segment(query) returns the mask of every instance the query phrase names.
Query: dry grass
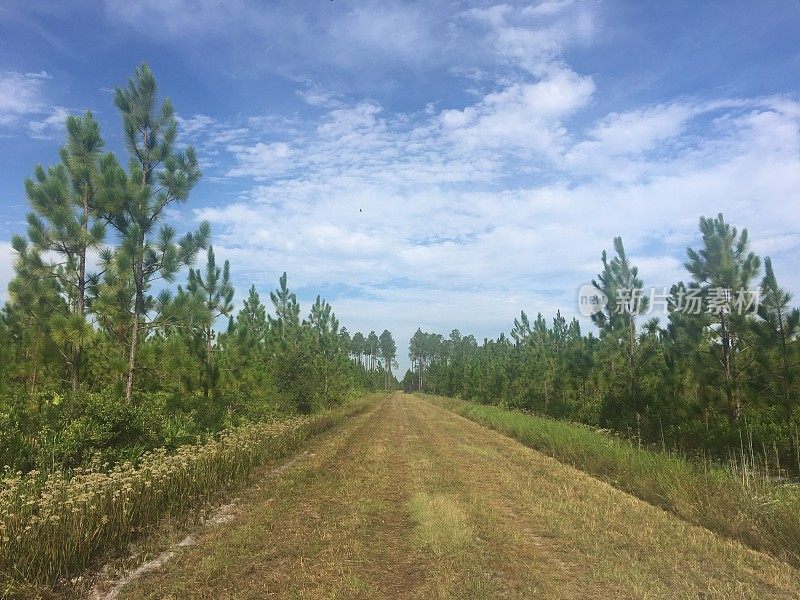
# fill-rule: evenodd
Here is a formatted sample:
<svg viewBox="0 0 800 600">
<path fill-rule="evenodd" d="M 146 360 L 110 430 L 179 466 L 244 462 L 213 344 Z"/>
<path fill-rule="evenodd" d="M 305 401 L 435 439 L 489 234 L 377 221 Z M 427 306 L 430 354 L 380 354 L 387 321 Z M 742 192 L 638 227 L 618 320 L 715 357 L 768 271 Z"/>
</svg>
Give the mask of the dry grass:
<svg viewBox="0 0 800 600">
<path fill-rule="evenodd" d="M 677 456 L 642 449 L 624 440 L 610 437 L 586 427 L 492 406 L 478 405 L 454 399 L 428 396 L 429 401 L 512 437 L 529 446 L 597 477 L 654 505 L 669 511 L 690 522 L 743 542 L 756 549 L 765 551 L 800 567 L 800 487 L 775 484 L 764 478 L 742 478 L 716 465 L 691 463 Z"/>
<path fill-rule="evenodd" d="M 455 498 L 440 494 L 432 494 L 425 492 L 419 492 L 412 497 L 409 505 L 411 514 L 415 522 L 415 538 L 436 556 L 454 556 L 463 551 L 469 542 L 472 535 L 472 528 L 464 512 Z"/>
<path fill-rule="evenodd" d="M 426 559 L 410 541 L 414 524 L 407 511 L 408 470 L 395 453 L 400 433 L 382 430 L 389 404 L 385 404 L 316 439 L 307 448 L 307 455 L 267 485 L 259 484 L 242 493 L 238 518 L 226 528 L 202 533 L 193 547 L 182 550 L 162 571 L 132 585 L 121 597 L 125 598 L 270 598 L 395 598 L 415 589 L 424 578 Z"/>
<path fill-rule="evenodd" d="M 174 559 L 124 591 L 123 598 L 370 598 L 665 598 L 798 598 L 800 574 L 791 566 L 710 533 L 501 435 L 413 397 L 397 393 L 371 410 L 307 444 L 308 455 L 267 484 L 260 484 L 242 493 L 236 520 L 219 529 L 198 533 L 196 545 L 178 550 Z"/>
</svg>

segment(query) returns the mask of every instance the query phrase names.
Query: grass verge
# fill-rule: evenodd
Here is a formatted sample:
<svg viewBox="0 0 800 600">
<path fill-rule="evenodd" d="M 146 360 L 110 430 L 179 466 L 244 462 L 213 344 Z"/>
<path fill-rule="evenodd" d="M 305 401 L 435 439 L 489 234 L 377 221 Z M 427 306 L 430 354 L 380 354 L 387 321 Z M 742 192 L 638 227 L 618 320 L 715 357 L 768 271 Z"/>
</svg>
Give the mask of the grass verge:
<svg viewBox="0 0 800 600">
<path fill-rule="evenodd" d="M 69 478 L 60 473 L 5 476 L 0 485 L 0 591 L 3 597 L 17 596 L 43 585 L 53 585 L 82 571 L 103 553 L 122 549 L 141 532 L 166 517 L 179 517 L 193 507 L 218 497 L 220 493 L 245 483 L 255 468 L 295 452 L 309 438 L 364 410 L 370 404 L 367 399 L 319 414 L 271 423 L 252 424 L 224 432 L 218 438 L 204 444 L 184 446 L 174 453 L 156 452 L 149 454 L 138 465 L 124 464 L 107 471 L 82 470 Z"/>
<path fill-rule="evenodd" d="M 608 436 L 588 427 L 494 406 L 482 405 L 445 397 L 421 395 L 427 401 L 516 439 L 524 444 L 588 473 L 647 502 L 673 513 L 689 522 L 742 542 L 755 549 L 764 551 L 795 566 L 800 566 L 800 486 L 776 484 L 766 479 L 743 479 L 722 467 L 709 463 L 694 463 L 673 455 L 642 449 L 629 442 Z"/>
</svg>

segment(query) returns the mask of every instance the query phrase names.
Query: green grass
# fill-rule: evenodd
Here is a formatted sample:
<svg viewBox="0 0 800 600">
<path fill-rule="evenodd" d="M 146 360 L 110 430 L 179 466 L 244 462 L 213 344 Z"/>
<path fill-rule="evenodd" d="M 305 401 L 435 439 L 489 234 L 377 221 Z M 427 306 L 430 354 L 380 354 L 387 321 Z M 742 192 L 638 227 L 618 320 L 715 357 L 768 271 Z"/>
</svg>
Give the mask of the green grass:
<svg viewBox="0 0 800 600">
<path fill-rule="evenodd" d="M 225 432 L 217 439 L 201 445 L 188 445 L 169 455 L 162 451 L 149 454 L 138 465 L 124 464 L 107 471 L 82 470 L 70 477 L 58 472 L 46 476 L 36 473 L 7 475 L 0 484 L 0 596 L 9 597 L 43 585 L 51 585 L 79 573 L 104 553 L 122 549 L 139 533 L 166 517 L 178 517 L 204 502 L 218 498 L 222 492 L 246 482 L 255 468 L 295 452 L 308 439 L 366 408 L 368 401 L 358 401 L 344 407 L 307 417 L 299 417 L 272 423 L 252 424 Z"/>
<path fill-rule="evenodd" d="M 409 505 L 411 515 L 415 522 L 415 532 L 417 540 L 431 551 L 436 556 L 450 556 L 458 554 L 468 543 L 472 535 L 472 531 L 465 512 L 459 505 L 456 499 L 440 494 L 430 494 L 426 492 L 419 492 L 412 497 Z"/>
<path fill-rule="evenodd" d="M 493 406 L 480 405 L 451 398 L 424 396 L 430 402 L 516 439 L 522 443 L 590 474 L 645 501 L 677 515 L 687 521 L 740 541 L 755 549 L 765 551 L 796 566 L 800 566 L 800 486 L 776 484 L 764 478 L 739 476 L 715 464 L 690 462 L 681 457 L 640 448 L 625 440 L 618 439 L 584 426 Z"/>
</svg>

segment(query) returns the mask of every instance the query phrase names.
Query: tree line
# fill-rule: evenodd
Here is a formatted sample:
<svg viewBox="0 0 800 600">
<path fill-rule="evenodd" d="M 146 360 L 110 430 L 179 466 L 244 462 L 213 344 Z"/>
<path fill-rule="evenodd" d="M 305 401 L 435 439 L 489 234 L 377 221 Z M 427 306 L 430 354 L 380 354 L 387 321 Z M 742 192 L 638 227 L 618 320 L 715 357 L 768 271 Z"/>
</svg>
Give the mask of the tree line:
<svg viewBox="0 0 800 600">
<path fill-rule="evenodd" d="M 91 112 L 66 118 L 66 142 L 54 167 L 37 166 L 24 188 L 32 210 L 27 217 L 27 233 L 11 239 L 16 256 L 7 302 L 0 313 L 0 448 L 4 465 L 17 469 L 69 467 L 97 459 L 111 461 L 132 459 L 157 446 L 173 447 L 237 423 L 296 412 L 307 413 L 344 401 L 358 390 L 393 387 L 396 347 L 390 332 L 350 335 L 340 324 L 330 304 L 318 296 L 305 317 L 284 272 L 265 307 L 254 285 L 239 310 L 235 312 L 230 262 L 217 263 L 208 222 L 182 233 L 168 221 L 169 212 L 186 201 L 202 175 L 194 148 L 180 149 L 174 108 L 168 99 L 160 100 L 153 72 L 144 63 L 125 86 L 116 89 L 113 100 L 121 116 L 128 163 L 105 149 L 98 123 Z"/>
<path fill-rule="evenodd" d="M 370 331 L 367 336 L 360 332 L 356 332 L 351 336 L 346 328 L 342 328 L 341 335 L 342 347 L 348 350 L 350 357 L 363 368 L 370 372 L 378 372 L 382 374 L 385 388 L 386 389 L 398 383 L 392 371 L 398 366 L 396 359 L 397 353 L 396 343 L 390 331 L 386 329 L 378 336 L 375 331 Z"/>
<path fill-rule="evenodd" d="M 600 272 L 592 284 L 599 302 L 591 316 L 598 332 L 583 333 L 578 319 L 567 320 L 559 311 L 549 323 L 540 313 L 533 321 L 522 311 L 509 334 L 481 342 L 454 329 L 447 338 L 418 330 L 411 341 L 409 356 L 413 365 L 402 380 L 403 387 L 526 409 L 617 431 L 636 440 L 726 460 L 755 460 L 773 469 L 800 470 L 800 451 L 797 420 L 800 395 L 800 310 L 792 305 L 792 295 L 779 285 L 770 257 L 762 260 L 751 251 L 747 230 L 739 230 L 719 216 L 699 219 L 701 246 L 687 249 L 685 266 L 689 279 L 662 290 L 647 289 L 638 269 L 627 256 L 621 237 L 613 240 L 613 258 L 603 251 Z M 656 317 L 655 302 L 661 305 L 662 317 Z"/>
</svg>

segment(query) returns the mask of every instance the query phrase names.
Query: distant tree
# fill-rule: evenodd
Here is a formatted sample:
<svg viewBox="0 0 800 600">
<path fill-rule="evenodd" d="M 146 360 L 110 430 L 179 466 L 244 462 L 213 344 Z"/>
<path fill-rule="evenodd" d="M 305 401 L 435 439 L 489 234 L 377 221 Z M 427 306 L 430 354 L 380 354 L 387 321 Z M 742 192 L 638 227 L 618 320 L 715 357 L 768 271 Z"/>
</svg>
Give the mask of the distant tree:
<svg viewBox="0 0 800 600">
<path fill-rule="evenodd" d="M 370 331 L 366 339 L 366 347 L 368 358 L 370 371 L 376 371 L 376 363 L 379 345 L 379 339 L 375 331 Z"/>
<path fill-rule="evenodd" d="M 350 334 L 346 327 L 341 327 L 339 334 L 339 346 L 343 351 L 349 355 L 351 354 L 351 348 L 352 342 Z"/>
<path fill-rule="evenodd" d="M 385 373 L 384 386 L 388 390 L 392 376 L 392 368 L 395 363 L 397 348 L 391 332 L 385 329 L 380 336 L 379 341 L 379 352 Z"/>
<path fill-rule="evenodd" d="M 213 247 L 209 246 L 207 252 L 207 262 L 204 275 L 199 269 L 190 269 L 187 289 L 199 314 L 197 321 L 200 325 L 200 337 L 203 349 L 203 369 L 204 373 L 202 386 L 205 398 L 208 398 L 210 391 L 217 383 L 219 376 L 219 370 L 214 359 L 214 342 L 215 338 L 214 323 L 219 317 L 229 317 L 233 309 L 234 288 L 230 280 L 230 268 L 229 261 L 225 260 L 223 268 L 217 266 Z"/>
<path fill-rule="evenodd" d="M 412 364 L 412 368 L 416 373 L 416 378 L 417 390 L 421 391 L 423 386 L 424 376 L 425 335 L 418 326 L 418 328 L 411 338 L 409 344 L 409 358 Z"/>
<path fill-rule="evenodd" d="M 411 392 L 414 391 L 414 378 L 413 373 L 409 368 L 404 375 L 402 380 L 400 384 L 403 390 L 407 392 Z"/>
<path fill-rule="evenodd" d="M 640 410 L 637 394 L 639 352 L 636 324 L 637 317 L 647 312 L 650 297 L 644 293 L 644 284 L 639 275 L 638 267 L 634 266 L 627 257 L 621 237 L 615 237 L 613 243 L 616 256 L 609 261 L 607 254 L 604 250 L 601 258 L 603 270 L 592 284 L 604 293 L 608 301 L 604 309 L 592 315 L 593 320 L 600 330 L 601 338 L 605 340 L 608 351 L 612 355 L 620 346 L 624 348 L 622 355 L 624 363 L 619 366 L 623 372 L 622 380 L 625 390 L 625 396 L 622 407 L 616 407 L 617 403 L 611 394 L 607 414 L 610 419 L 618 419 L 621 415 L 616 414 L 619 408 L 625 413 L 625 418 L 639 418 Z"/>
<path fill-rule="evenodd" d="M 356 332 L 352 337 L 351 341 L 350 352 L 355 358 L 359 365 L 363 366 L 363 355 L 365 354 L 366 340 L 362 332 Z"/>
<path fill-rule="evenodd" d="M 531 334 L 531 328 L 529 320 L 525 312 L 521 311 L 520 319 L 514 319 L 514 327 L 511 333 L 512 338 L 514 339 L 517 346 L 521 346 L 526 344 Z"/>
<path fill-rule="evenodd" d="M 260 298 L 254 284 L 250 289 L 248 296 L 245 300 L 242 308 L 236 316 L 234 330 L 239 347 L 248 353 L 263 348 L 268 334 L 268 324 L 266 314 L 266 309 Z"/>
<path fill-rule="evenodd" d="M 314 347 L 321 361 L 322 381 L 323 381 L 322 398 L 323 404 L 327 405 L 330 399 L 329 392 L 330 375 L 338 354 L 339 344 L 339 322 L 332 310 L 332 306 L 318 295 L 312 307 L 307 320 L 302 325 L 310 330 Z"/>
<path fill-rule="evenodd" d="M 800 380 L 800 309 L 791 307 L 792 294 L 779 286 L 773 268 L 771 259 L 767 257 L 764 262 L 765 274 L 761 284 L 761 300 L 758 311 L 759 321 L 755 324 L 758 337 L 758 351 L 756 355 L 767 377 L 767 384 L 771 392 L 782 406 L 787 423 L 791 429 L 798 401 Z"/>
</svg>

